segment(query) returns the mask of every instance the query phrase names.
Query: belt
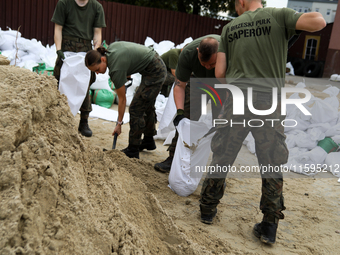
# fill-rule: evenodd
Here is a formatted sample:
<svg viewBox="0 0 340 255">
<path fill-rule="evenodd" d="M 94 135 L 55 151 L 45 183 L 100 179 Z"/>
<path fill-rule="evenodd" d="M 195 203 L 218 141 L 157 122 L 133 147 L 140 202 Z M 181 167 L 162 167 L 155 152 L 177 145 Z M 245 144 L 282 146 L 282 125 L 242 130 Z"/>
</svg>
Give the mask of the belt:
<svg viewBox="0 0 340 255">
<path fill-rule="evenodd" d="M 64 40 L 70 40 L 76 42 L 82 42 L 91 43 L 91 40 L 88 40 L 76 37 L 65 35 L 61 37 L 64 39 L 62 40 L 66 39 Z"/>
</svg>

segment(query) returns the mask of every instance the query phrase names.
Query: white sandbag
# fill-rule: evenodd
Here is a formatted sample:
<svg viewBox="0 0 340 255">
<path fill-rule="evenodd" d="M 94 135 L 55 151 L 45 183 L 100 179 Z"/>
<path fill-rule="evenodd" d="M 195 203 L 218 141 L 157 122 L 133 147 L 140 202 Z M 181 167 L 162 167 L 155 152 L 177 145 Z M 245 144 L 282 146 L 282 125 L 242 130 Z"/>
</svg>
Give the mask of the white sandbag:
<svg viewBox="0 0 340 255">
<path fill-rule="evenodd" d="M 323 128 L 317 127 L 313 127 L 311 128 L 312 127 L 308 128 L 307 132 L 306 132 L 309 136 L 310 140 L 319 141 L 323 140 L 325 137 L 325 135 L 322 129 Z"/>
<path fill-rule="evenodd" d="M 296 123 L 289 121 L 286 122 L 286 126 L 284 127 L 284 131 L 285 133 L 288 132 L 295 130 L 298 130 L 303 131 L 307 130 L 310 125 L 310 122 L 306 120 L 304 120 L 297 116 L 293 117 L 287 117 L 286 120 L 291 119 L 296 121 Z M 296 126 L 293 125 L 297 124 L 296 125 Z"/>
<path fill-rule="evenodd" d="M 295 75 L 294 71 L 294 67 L 292 66 L 291 62 L 287 62 L 289 63 L 286 63 L 286 68 L 290 69 L 289 70 L 288 74 L 286 71 L 287 76 L 288 75 L 293 75 L 294 76 Z"/>
<path fill-rule="evenodd" d="M 253 154 L 255 154 L 255 140 L 251 132 L 249 132 L 247 136 L 243 142 L 243 144 L 247 146 L 248 150 Z"/>
<path fill-rule="evenodd" d="M 173 120 L 175 116 L 177 111 L 174 99 L 173 92 L 173 86 L 172 85 L 166 105 L 164 109 L 162 117 L 159 124 L 157 132 L 160 136 L 167 137 L 169 133 L 173 130 L 175 130 L 175 128 L 173 124 Z"/>
<path fill-rule="evenodd" d="M 114 122 L 117 122 L 118 115 L 118 111 L 110 109 L 94 104 L 92 104 L 92 110 L 89 115 L 92 118 L 98 118 Z M 128 123 L 130 119 L 130 117 L 129 113 L 124 113 L 123 121 L 124 123 Z M 114 128 L 114 126 L 112 126 L 112 131 Z"/>
<path fill-rule="evenodd" d="M 293 134 L 286 134 L 286 139 L 285 141 L 287 145 L 287 147 L 290 151 L 291 148 L 293 148 L 297 146 L 295 140 L 295 135 Z"/>
<path fill-rule="evenodd" d="M 306 133 L 302 133 L 300 134 L 295 136 L 295 141 L 297 146 L 303 148 L 312 149 L 316 147 L 317 145 L 317 141 L 310 138 L 310 135 Z"/>
<path fill-rule="evenodd" d="M 330 96 L 334 96 L 336 97 L 339 93 L 340 89 L 334 86 L 329 86 L 329 87 L 321 92 L 326 93 L 330 95 Z"/>
<path fill-rule="evenodd" d="M 40 57 L 43 63 L 45 63 L 46 67 L 47 68 L 54 67 L 57 57 L 55 44 L 50 47 L 47 44 L 44 55 L 39 54 Z"/>
<path fill-rule="evenodd" d="M 96 80 L 95 82 L 91 84 L 90 88 L 91 90 L 104 89 L 111 91 L 112 90 L 109 85 L 109 74 L 108 70 L 109 70 L 108 68 L 104 74 L 96 74 Z"/>
<path fill-rule="evenodd" d="M 164 111 L 165 108 L 168 100 L 164 95 L 160 94 L 158 94 L 157 99 L 156 97 L 155 105 L 157 120 L 159 122 L 161 121 Z"/>
<path fill-rule="evenodd" d="M 29 60 L 25 61 L 21 61 L 17 66 L 27 69 L 31 71 L 33 70 L 33 67 L 35 67 L 39 65 L 38 62 L 37 62 L 33 60 Z"/>
<path fill-rule="evenodd" d="M 332 74 L 330 78 L 331 81 L 337 81 L 338 75 L 339 74 Z"/>
<path fill-rule="evenodd" d="M 193 41 L 193 38 L 191 37 L 187 38 L 186 38 L 183 43 L 180 44 L 175 47 L 178 49 L 180 49 L 185 48 L 183 47 Z"/>
<path fill-rule="evenodd" d="M 311 150 L 296 156 L 289 157 L 287 164 L 284 166 L 297 173 L 299 173 L 304 174 L 309 176 L 313 176 L 318 173 L 312 169 L 316 167 L 315 166 L 319 165 L 321 166 L 324 162 L 328 154 L 325 150 L 318 146 L 315 147 L 315 148 Z"/>
<path fill-rule="evenodd" d="M 16 55 L 16 51 L 15 49 L 11 49 L 11 50 L 2 51 L 1 55 L 2 54 L 4 56 L 10 61 L 14 60 Z"/>
<path fill-rule="evenodd" d="M 328 154 L 325 160 L 326 170 L 330 171 L 333 175 L 339 178 L 340 178 L 340 152 L 332 152 Z"/>
<path fill-rule="evenodd" d="M 165 140 L 163 144 L 164 146 L 168 146 L 172 143 L 172 139 L 173 139 L 176 133 L 176 129 L 175 129 L 170 132 L 169 133 Z"/>
<path fill-rule="evenodd" d="M 340 135 L 336 135 L 336 136 L 331 137 L 334 142 L 340 145 Z"/>
<path fill-rule="evenodd" d="M 155 43 L 155 41 L 151 38 L 147 36 L 146 40 L 145 40 L 144 44 L 146 47 L 153 46 Z"/>
<path fill-rule="evenodd" d="M 330 137 L 338 135 L 340 135 L 340 123 L 338 123 L 334 126 L 333 126 L 326 131 L 325 134 L 326 137 Z"/>
<path fill-rule="evenodd" d="M 6 35 L 7 35 L 17 38 L 15 37 L 20 38 L 21 36 L 21 32 L 16 31 L 18 30 L 13 30 L 10 28 L 8 28 L 8 30 L 2 32 Z"/>
<path fill-rule="evenodd" d="M 15 43 L 16 37 L 6 34 L 3 34 L 1 38 L 2 42 L 1 41 L 1 46 L 0 50 L 3 51 L 7 51 L 15 49 Z"/>
<path fill-rule="evenodd" d="M 322 100 L 318 98 L 314 98 L 314 104 L 309 110 L 312 115 L 311 122 L 312 123 L 325 123 L 334 121 L 336 122 L 338 118 L 338 104 L 339 104 L 337 99 L 335 100 L 331 98 L 325 98 L 327 99 Z M 335 101 L 337 102 L 337 107 L 335 102 Z"/>
<path fill-rule="evenodd" d="M 65 57 L 63 65 L 61 69 L 59 87 L 60 93 L 66 95 L 68 100 L 69 105 L 72 113 L 75 117 L 83 102 L 87 92 L 89 84 L 90 78 L 90 71 L 85 65 L 84 59 L 86 53 L 82 52 L 77 53 L 71 52 L 65 52 Z"/>
<path fill-rule="evenodd" d="M 188 196 L 196 190 L 202 176 L 204 172 L 202 170 L 207 164 L 210 153 L 210 144 L 213 134 L 210 134 L 208 137 L 201 139 L 209 130 L 208 126 L 201 122 L 194 121 L 184 118 L 177 127 L 179 135 L 174 156 L 169 176 L 169 186 L 174 192 L 180 196 Z"/>
<path fill-rule="evenodd" d="M 127 89 L 126 94 L 126 106 L 130 106 L 131 103 L 134 96 L 135 92 L 139 86 L 141 82 L 141 78 L 142 78 L 141 74 L 137 73 L 133 74 L 132 73 L 131 77 L 133 80 L 133 82 L 131 86 Z"/>
</svg>

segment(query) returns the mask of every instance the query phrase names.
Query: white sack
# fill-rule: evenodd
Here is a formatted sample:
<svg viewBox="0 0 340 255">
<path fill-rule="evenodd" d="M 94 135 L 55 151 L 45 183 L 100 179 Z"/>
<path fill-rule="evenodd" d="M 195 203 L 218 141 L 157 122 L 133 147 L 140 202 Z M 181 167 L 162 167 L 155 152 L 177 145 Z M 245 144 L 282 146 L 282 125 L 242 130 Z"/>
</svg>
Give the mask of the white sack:
<svg viewBox="0 0 340 255">
<path fill-rule="evenodd" d="M 335 121 L 335 124 L 338 118 L 338 107 L 339 103 L 337 99 L 335 100 L 331 98 L 327 98 L 323 100 L 314 97 L 314 104 L 310 109 L 310 113 L 312 114 L 311 123 L 325 123 Z"/>
<path fill-rule="evenodd" d="M 3 51 L 11 50 L 15 49 L 15 45 L 16 37 L 9 35 L 4 33 L 3 35 L 2 33 L 1 39 L 0 37 L 1 41 L 1 43 L 0 41 L 1 46 L 0 50 Z"/>
<path fill-rule="evenodd" d="M 173 120 L 175 116 L 177 111 L 174 99 L 173 92 L 173 87 L 175 86 L 172 86 L 164 111 L 157 131 L 158 136 L 167 137 L 169 133 L 173 130 L 175 130 L 175 128 L 173 124 Z"/>
<path fill-rule="evenodd" d="M 332 74 L 330 78 L 331 81 L 336 81 L 338 77 L 338 74 Z"/>
<path fill-rule="evenodd" d="M 95 82 L 91 84 L 90 88 L 91 90 L 104 89 L 111 91 L 113 91 L 112 90 L 109 85 L 109 74 L 108 70 L 109 70 L 108 68 L 104 74 L 96 74 L 96 80 Z"/>
<path fill-rule="evenodd" d="M 286 68 L 289 68 L 291 70 L 287 73 L 285 74 L 289 75 L 293 75 L 294 76 L 295 75 L 293 66 L 292 66 L 291 62 L 287 62 L 289 63 L 286 63 Z"/>
<path fill-rule="evenodd" d="M 329 94 L 331 96 L 335 96 L 335 98 L 338 94 L 340 90 L 340 89 L 334 86 L 331 86 L 329 87 L 323 91 L 321 92 Z"/>
<path fill-rule="evenodd" d="M 90 78 L 90 70 L 86 67 L 84 62 L 85 54 L 84 52 L 75 53 L 71 52 L 65 52 L 65 57 L 63 65 L 61 69 L 59 87 L 60 93 L 66 95 L 68 100 L 69 105 L 72 113 L 75 117 L 83 102 L 87 92 Z"/>
<path fill-rule="evenodd" d="M 168 100 L 169 99 L 164 96 L 165 95 L 159 94 L 158 95 L 155 102 L 155 110 L 158 123 L 159 122 L 161 121 L 164 111 L 165 108 Z"/>
<path fill-rule="evenodd" d="M 313 172 L 312 169 L 315 166 L 319 164 L 322 165 L 324 162 L 327 156 L 327 152 L 325 150 L 318 146 L 315 147 L 315 148 L 311 150 L 296 156 L 289 157 L 287 164 L 285 164 L 286 167 L 295 172 L 303 174 L 310 176 L 317 174 L 317 171 Z"/>
<path fill-rule="evenodd" d="M 203 174 L 203 171 L 196 171 L 196 167 L 206 167 L 210 153 L 210 144 L 213 134 L 211 134 L 207 137 L 200 140 L 209 130 L 208 126 L 202 122 L 192 121 L 186 118 L 183 118 L 177 127 L 179 135 L 169 177 L 169 186 L 174 192 L 180 196 L 188 196 L 195 191 Z M 191 147 L 185 146 L 184 142 Z"/>
<path fill-rule="evenodd" d="M 145 40 L 144 44 L 146 47 L 153 46 L 155 43 L 155 41 L 151 38 L 147 36 L 146 40 Z"/>
<path fill-rule="evenodd" d="M 327 165 L 326 169 L 332 173 L 335 176 L 339 178 L 340 178 L 340 152 L 332 152 L 328 154 L 325 160 L 325 165 Z"/>
<path fill-rule="evenodd" d="M 92 110 L 89 115 L 92 118 L 98 118 L 114 122 L 117 122 L 118 115 L 118 111 L 110 109 L 105 108 L 95 104 L 92 104 Z M 130 118 L 130 117 L 129 113 L 124 113 L 123 121 L 125 124 L 129 122 Z M 112 131 L 114 128 L 113 126 Z"/>
</svg>

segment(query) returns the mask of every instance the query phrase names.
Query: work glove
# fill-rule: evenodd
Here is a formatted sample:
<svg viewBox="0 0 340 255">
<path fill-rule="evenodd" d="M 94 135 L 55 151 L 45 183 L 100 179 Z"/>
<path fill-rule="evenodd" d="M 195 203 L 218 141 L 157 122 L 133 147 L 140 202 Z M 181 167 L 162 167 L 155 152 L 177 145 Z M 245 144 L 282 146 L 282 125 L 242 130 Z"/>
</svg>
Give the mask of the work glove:
<svg viewBox="0 0 340 255">
<path fill-rule="evenodd" d="M 59 58 L 63 60 L 65 59 L 65 58 L 64 54 L 62 50 L 57 50 L 57 52 L 56 52 Z"/>
<path fill-rule="evenodd" d="M 177 110 L 177 115 L 173 121 L 174 126 L 178 126 L 179 122 L 184 118 L 185 118 L 184 114 L 184 110 L 180 109 Z"/>
</svg>

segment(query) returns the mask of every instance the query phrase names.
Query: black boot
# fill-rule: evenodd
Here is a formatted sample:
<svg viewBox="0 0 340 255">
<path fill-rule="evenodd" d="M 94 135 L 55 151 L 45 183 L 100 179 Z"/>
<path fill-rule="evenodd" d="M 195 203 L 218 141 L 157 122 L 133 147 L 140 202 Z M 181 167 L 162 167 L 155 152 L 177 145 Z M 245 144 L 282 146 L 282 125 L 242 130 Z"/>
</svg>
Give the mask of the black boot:
<svg viewBox="0 0 340 255">
<path fill-rule="evenodd" d="M 153 137 L 154 136 L 144 136 L 144 140 L 143 138 L 141 145 L 139 147 L 139 151 L 143 151 L 145 149 L 150 150 L 154 150 L 156 149 L 156 145 L 154 140 Z"/>
<path fill-rule="evenodd" d="M 168 172 L 170 172 L 171 166 L 172 165 L 173 157 L 169 156 L 165 161 L 158 163 L 154 165 L 155 170 L 165 173 Z"/>
<path fill-rule="evenodd" d="M 127 156 L 130 158 L 135 158 L 139 159 L 139 151 L 138 146 L 129 145 L 128 147 L 120 151 L 122 151 Z"/>
<path fill-rule="evenodd" d="M 216 208 L 213 213 L 209 214 L 203 214 L 201 211 L 201 222 L 207 224 L 212 224 L 214 216 L 215 217 L 217 213 L 217 208 Z"/>
<path fill-rule="evenodd" d="M 268 244 L 274 244 L 276 239 L 276 235 L 278 224 L 279 223 L 272 223 L 263 221 L 260 223 L 255 224 L 254 228 L 253 229 L 254 235 L 259 238 L 260 238 L 261 242 Z"/>
<path fill-rule="evenodd" d="M 88 120 L 86 119 L 80 119 L 80 121 L 79 125 L 78 130 L 83 136 L 90 137 L 92 136 L 92 132 L 90 128 L 89 129 Z"/>
</svg>

